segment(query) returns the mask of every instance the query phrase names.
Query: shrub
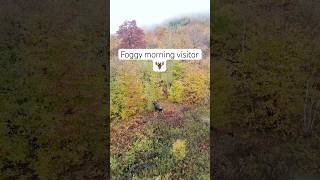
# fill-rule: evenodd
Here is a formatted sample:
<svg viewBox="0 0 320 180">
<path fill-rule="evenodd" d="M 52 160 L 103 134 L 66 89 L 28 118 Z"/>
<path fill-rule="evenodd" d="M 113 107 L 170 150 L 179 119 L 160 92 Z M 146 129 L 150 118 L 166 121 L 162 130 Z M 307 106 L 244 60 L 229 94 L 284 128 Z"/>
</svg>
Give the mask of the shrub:
<svg viewBox="0 0 320 180">
<path fill-rule="evenodd" d="M 159 81 L 157 78 L 157 73 L 150 71 L 151 68 L 152 70 L 152 66 L 150 63 L 146 62 L 147 63 L 141 63 L 141 65 L 139 67 L 139 71 L 138 73 L 140 77 L 139 78 L 141 81 L 143 85 L 143 92 L 145 96 L 145 108 L 151 110 L 153 107 L 152 101 L 153 102 L 162 98 L 161 89 L 160 87 L 159 89 Z"/>
<path fill-rule="evenodd" d="M 197 70 L 192 70 L 194 71 L 189 71 L 186 75 L 183 81 L 183 87 L 185 87 L 183 91 L 183 98 L 186 103 L 191 104 L 198 104 L 204 102 L 204 100 L 206 93 L 205 93 L 208 87 L 208 80 L 207 76 L 203 71 Z"/>
<path fill-rule="evenodd" d="M 182 78 L 184 73 L 184 70 L 182 65 L 181 62 L 172 61 L 171 63 L 169 60 L 170 65 L 169 63 L 170 67 L 169 65 L 170 69 L 169 68 L 168 72 L 172 73 L 174 80 L 177 80 Z"/>
<path fill-rule="evenodd" d="M 191 104 L 199 104 L 204 103 L 205 98 L 208 94 L 208 90 L 209 86 L 207 74 L 203 71 L 199 69 L 196 69 L 192 70 L 188 70 L 183 79 L 175 81 L 173 83 L 169 90 L 169 95 L 168 97 L 169 101 L 173 102 Z"/>
<path fill-rule="evenodd" d="M 113 171 L 117 169 L 119 164 L 118 163 L 118 162 L 114 156 L 111 156 L 110 159 L 110 169 Z"/>
<path fill-rule="evenodd" d="M 148 159 L 153 153 L 154 152 L 154 148 L 152 146 L 152 141 L 146 137 L 144 136 L 140 136 L 142 137 L 137 137 L 137 138 L 131 145 L 129 149 L 120 156 L 111 158 L 110 162 L 111 164 L 111 174 L 113 178 L 113 179 L 126 178 L 132 178 L 133 176 L 137 176 L 141 175 L 141 168 L 148 165 L 152 165 L 154 163 L 149 159 Z"/>
<path fill-rule="evenodd" d="M 114 119 L 118 118 L 121 119 L 126 119 L 131 116 L 135 114 L 144 108 L 144 100 L 143 85 L 139 82 L 134 74 L 129 72 L 125 72 L 127 73 L 119 74 L 117 78 L 116 78 L 112 80 L 110 85 L 111 91 L 110 101 L 111 107 L 110 106 L 111 118 Z"/>
<path fill-rule="evenodd" d="M 174 102 L 181 103 L 183 99 L 183 87 L 184 89 L 182 82 L 180 81 L 175 81 L 169 90 L 169 98 L 168 96 L 169 101 Z"/>
<path fill-rule="evenodd" d="M 186 140 L 177 139 L 177 140 L 172 146 L 171 152 L 172 152 L 175 157 L 179 160 L 183 160 L 186 154 Z"/>
</svg>

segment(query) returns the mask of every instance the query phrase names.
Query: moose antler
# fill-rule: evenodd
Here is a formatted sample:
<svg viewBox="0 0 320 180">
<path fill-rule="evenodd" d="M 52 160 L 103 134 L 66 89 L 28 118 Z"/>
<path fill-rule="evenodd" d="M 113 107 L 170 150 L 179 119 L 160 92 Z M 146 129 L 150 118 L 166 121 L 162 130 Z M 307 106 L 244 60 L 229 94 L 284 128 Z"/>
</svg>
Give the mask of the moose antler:
<svg viewBox="0 0 320 180">
<path fill-rule="evenodd" d="M 157 65 L 160 71 L 161 67 L 164 65 L 164 62 L 159 63 L 157 62 L 154 63 Z"/>
</svg>

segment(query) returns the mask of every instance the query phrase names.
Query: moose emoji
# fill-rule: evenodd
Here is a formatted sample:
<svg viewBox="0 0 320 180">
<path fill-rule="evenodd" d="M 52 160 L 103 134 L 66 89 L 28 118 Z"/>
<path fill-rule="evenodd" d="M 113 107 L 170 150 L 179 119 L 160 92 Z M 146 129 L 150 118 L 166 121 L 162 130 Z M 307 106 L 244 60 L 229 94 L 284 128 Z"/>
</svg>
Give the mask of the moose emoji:
<svg viewBox="0 0 320 180">
<path fill-rule="evenodd" d="M 160 62 L 155 62 L 155 63 L 158 67 L 160 71 L 161 67 L 164 65 L 164 62 L 158 63 Z"/>
</svg>

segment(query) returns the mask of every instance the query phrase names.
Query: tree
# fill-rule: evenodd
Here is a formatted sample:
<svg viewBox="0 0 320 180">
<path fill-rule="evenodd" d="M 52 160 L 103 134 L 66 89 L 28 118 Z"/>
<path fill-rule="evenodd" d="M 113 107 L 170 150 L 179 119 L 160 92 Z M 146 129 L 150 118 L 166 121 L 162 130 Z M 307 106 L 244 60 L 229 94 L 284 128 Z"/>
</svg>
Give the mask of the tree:
<svg viewBox="0 0 320 180">
<path fill-rule="evenodd" d="M 126 67 L 124 68 L 122 73 L 117 75 L 117 78 L 112 79 L 110 85 L 111 89 L 111 93 L 112 92 L 110 97 L 111 101 L 110 103 L 111 107 L 110 106 L 111 118 L 112 120 L 117 119 L 126 119 L 134 115 L 140 111 L 143 110 L 144 106 L 143 84 L 140 83 L 142 82 L 137 81 L 137 78 L 133 70 L 129 70 L 130 67 Z"/>
<path fill-rule="evenodd" d="M 121 38 L 120 48 L 145 48 L 146 46 L 146 44 L 143 30 L 141 28 L 137 27 L 135 19 L 131 21 L 126 21 L 120 26 L 118 31 L 116 32 L 120 40 Z"/>
</svg>

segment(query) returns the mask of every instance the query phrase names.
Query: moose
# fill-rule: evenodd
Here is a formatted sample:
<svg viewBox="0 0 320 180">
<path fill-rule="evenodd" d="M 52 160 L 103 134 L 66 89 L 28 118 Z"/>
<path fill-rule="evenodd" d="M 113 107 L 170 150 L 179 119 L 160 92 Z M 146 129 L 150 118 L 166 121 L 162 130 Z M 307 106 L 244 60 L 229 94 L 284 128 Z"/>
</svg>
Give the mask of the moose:
<svg viewBox="0 0 320 180">
<path fill-rule="evenodd" d="M 164 62 L 159 63 L 157 62 L 154 63 L 157 65 L 160 71 L 161 67 L 164 65 Z"/>
<path fill-rule="evenodd" d="M 162 112 L 164 112 L 162 107 L 159 102 L 154 101 L 153 103 L 155 111 L 156 112 L 164 113 Z"/>
</svg>

